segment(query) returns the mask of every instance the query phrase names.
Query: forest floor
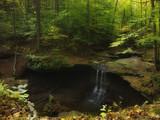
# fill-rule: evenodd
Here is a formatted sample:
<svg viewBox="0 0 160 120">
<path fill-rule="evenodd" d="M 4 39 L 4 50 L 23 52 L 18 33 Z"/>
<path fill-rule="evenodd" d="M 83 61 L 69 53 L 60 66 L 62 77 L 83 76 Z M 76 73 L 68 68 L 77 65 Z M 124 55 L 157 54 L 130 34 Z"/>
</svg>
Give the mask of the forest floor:
<svg viewBox="0 0 160 120">
<path fill-rule="evenodd" d="M 138 66 L 130 66 L 134 69 L 129 69 L 123 68 L 122 70 L 119 66 L 116 71 L 121 73 L 123 78 L 130 82 L 132 86 L 143 93 L 150 95 L 155 95 L 156 90 L 152 88 L 154 88 L 155 87 L 149 84 L 153 84 L 151 80 L 151 76 L 152 76 L 155 70 L 155 68 L 153 62 L 153 49 L 146 49 L 146 54 L 141 57 L 140 56 L 140 61 L 138 62 Z M 74 116 L 74 115 L 68 116 L 70 115 L 68 115 L 66 119 L 70 120 L 75 119 L 105 119 L 119 119 L 123 120 L 148 119 L 159 120 L 160 118 L 159 107 L 160 109 L 160 103 L 156 101 L 156 103 L 148 105 L 140 106 L 135 106 L 121 110 L 121 109 L 117 112 L 109 112 L 103 117 L 98 116 L 96 117 L 90 117 L 86 115 L 82 114 Z M 116 60 L 122 59 L 120 58 L 113 58 L 116 57 L 109 54 L 108 53 L 114 54 L 120 51 L 124 51 L 123 47 L 122 49 L 111 49 L 100 52 L 94 52 L 93 54 L 85 55 L 82 54 L 81 56 L 66 52 L 62 54 L 68 57 L 67 58 L 68 63 L 72 65 L 77 64 L 88 64 L 93 62 L 96 63 L 104 63 L 108 64 L 108 61 L 116 62 Z M 17 76 L 21 75 L 27 66 L 27 63 L 23 55 L 18 55 L 16 59 L 16 75 L 14 75 L 13 64 L 14 66 L 15 61 L 15 57 L 13 56 L 6 59 L 2 58 L 0 60 L 0 75 L 2 79 L 17 77 Z M 13 81 L 8 80 L 7 82 L 7 79 L 5 83 L 8 83 L 10 87 L 14 84 L 12 84 Z M 43 119 L 62 119 L 60 118 L 56 118 L 46 117 Z M 137 51 L 143 54 L 144 54 L 144 50 L 138 49 L 137 50 Z M 130 58 L 128 63 L 132 65 L 132 60 L 130 63 Z M 115 72 L 112 68 L 111 72 Z M 148 65 L 144 67 L 143 64 L 144 64 Z M 135 73 L 136 70 L 136 74 L 131 74 L 134 72 Z M 66 114 L 71 114 L 72 113 L 68 113 Z M 30 48 L 26 48 L 24 49 L 28 49 Z M 127 73 L 126 75 L 126 71 L 127 69 Z"/>
</svg>

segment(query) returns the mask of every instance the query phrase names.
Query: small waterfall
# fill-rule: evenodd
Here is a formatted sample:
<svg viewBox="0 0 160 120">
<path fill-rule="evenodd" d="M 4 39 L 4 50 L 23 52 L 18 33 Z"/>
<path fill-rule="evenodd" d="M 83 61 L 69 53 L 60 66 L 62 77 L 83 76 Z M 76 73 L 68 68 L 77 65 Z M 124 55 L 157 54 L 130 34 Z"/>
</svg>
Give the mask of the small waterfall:
<svg viewBox="0 0 160 120">
<path fill-rule="evenodd" d="M 100 66 L 97 66 L 97 70 L 96 77 L 96 86 L 98 86 L 98 80 L 100 68 Z"/>
<path fill-rule="evenodd" d="M 104 65 L 99 64 L 98 66 L 97 64 L 97 68 L 96 77 L 95 86 L 91 97 L 90 102 L 97 104 L 100 104 L 101 100 L 103 96 L 106 92 L 106 91 L 103 87 L 103 83 L 106 79 L 106 66 Z"/>
</svg>

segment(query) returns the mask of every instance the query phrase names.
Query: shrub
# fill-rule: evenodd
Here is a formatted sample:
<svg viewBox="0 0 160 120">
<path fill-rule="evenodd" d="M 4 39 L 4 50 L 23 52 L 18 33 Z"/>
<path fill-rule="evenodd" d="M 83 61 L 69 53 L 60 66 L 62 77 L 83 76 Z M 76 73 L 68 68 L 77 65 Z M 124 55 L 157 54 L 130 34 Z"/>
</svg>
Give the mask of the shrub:
<svg viewBox="0 0 160 120">
<path fill-rule="evenodd" d="M 37 56 L 29 54 L 30 55 L 26 55 L 26 59 L 28 60 L 28 67 L 33 70 L 37 71 L 44 70 L 59 69 L 59 68 L 67 66 L 67 65 L 66 61 L 65 63 L 66 57 L 62 55 L 46 56 Z"/>
<path fill-rule="evenodd" d="M 19 99 L 20 101 L 24 102 L 28 99 L 25 98 L 28 98 L 29 95 L 28 94 L 24 94 L 27 90 L 22 89 L 17 91 L 13 91 L 7 88 L 7 84 L 5 84 L 2 82 L 0 82 L 0 97 L 2 97 L 7 96 L 7 97 Z"/>
</svg>

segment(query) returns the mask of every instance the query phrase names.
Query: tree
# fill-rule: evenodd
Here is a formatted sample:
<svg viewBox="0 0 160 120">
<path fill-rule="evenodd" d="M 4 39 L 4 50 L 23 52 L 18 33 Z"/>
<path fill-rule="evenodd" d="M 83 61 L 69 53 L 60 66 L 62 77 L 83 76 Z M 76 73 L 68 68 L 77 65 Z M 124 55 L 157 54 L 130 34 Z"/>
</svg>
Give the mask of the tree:
<svg viewBox="0 0 160 120">
<path fill-rule="evenodd" d="M 54 0 L 54 17 L 56 17 L 56 16 L 59 11 L 59 0 Z"/>
<path fill-rule="evenodd" d="M 112 23 L 113 25 L 115 21 L 115 15 L 117 10 L 118 0 L 116 0 L 115 8 L 114 13 L 114 15 Z"/>
<path fill-rule="evenodd" d="M 41 50 L 40 49 L 40 44 L 41 30 L 40 17 L 40 0 L 36 0 L 36 6 L 37 20 L 37 51 Z"/>
<path fill-rule="evenodd" d="M 157 40 L 154 40 L 154 61 L 156 69 L 158 70 L 158 66 L 159 60 L 158 62 L 159 58 L 159 54 L 158 56 L 159 52 L 158 53 L 159 50 L 158 49 Z M 153 30 L 153 35 L 156 35 L 156 23 L 154 19 L 155 17 L 154 11 L 155 9 L 155 3 L 154 2 L 156 1 L 152 0 L 151 0 L 151 4 L 152 10 L 151 14 L 152 18 Z"/>
<path fill-rule="evenodd" d="M 87 0 L 87 17 L 88 29 L 88 41 L 90 41 L 90 4 L 89 0 Z"/>
<path fill-rule="evenodd" d="M 159 38 L 160 36 L 160 0 L 158 1 L 159 5 Z"/>
<path fill-rule="evenodd" d="M 126 10 L 124 9 L 122 18 L 121 27 L 122 28 L 125 23 Z"/>
</svg>

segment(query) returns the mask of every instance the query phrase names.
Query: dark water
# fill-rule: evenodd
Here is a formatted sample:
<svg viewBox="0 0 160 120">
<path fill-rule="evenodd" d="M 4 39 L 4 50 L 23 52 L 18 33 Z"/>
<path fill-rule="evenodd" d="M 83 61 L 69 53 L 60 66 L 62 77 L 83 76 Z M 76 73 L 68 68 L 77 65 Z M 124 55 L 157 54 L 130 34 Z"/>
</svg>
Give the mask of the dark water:
<svg viewBox="0 0 160 120">
<path fill-rule="evenodd" d="M 141 95 L 141 94 L 132 88 L 128 82 L 124 80 L 119 76 L 115 74 L 107 72 L 107 68 L 97 68 L 97 70 L 91 68 L 91 67 L 83 65 L 77 65 L 71 68 L 64 68 L 58 71 L 43 72 L 43 73 L 34 72 L 30 70 L 26 71 L 21 78 L 25 78 L 29 80 L 29 86 L 28 86 L 30 97 L 29 97 L 31 101 L 35 103 L 36 108 L 40 110 L 47 101 L 47 97 L 49 93 L 53 95 L 55 100 L 60 102 L 60 104 L 64 105 L 72 110 L 77 110 L 83 112 L 99 112 L 99 110 L 102 106 L 103 104 L 107 104 L 108 106 L 113 104 L 113 102 L 119 103 L 122 108 L 129 106 L 135 105 L 136 104 L 140 105 L 147 100 Z"/>
</svg>

